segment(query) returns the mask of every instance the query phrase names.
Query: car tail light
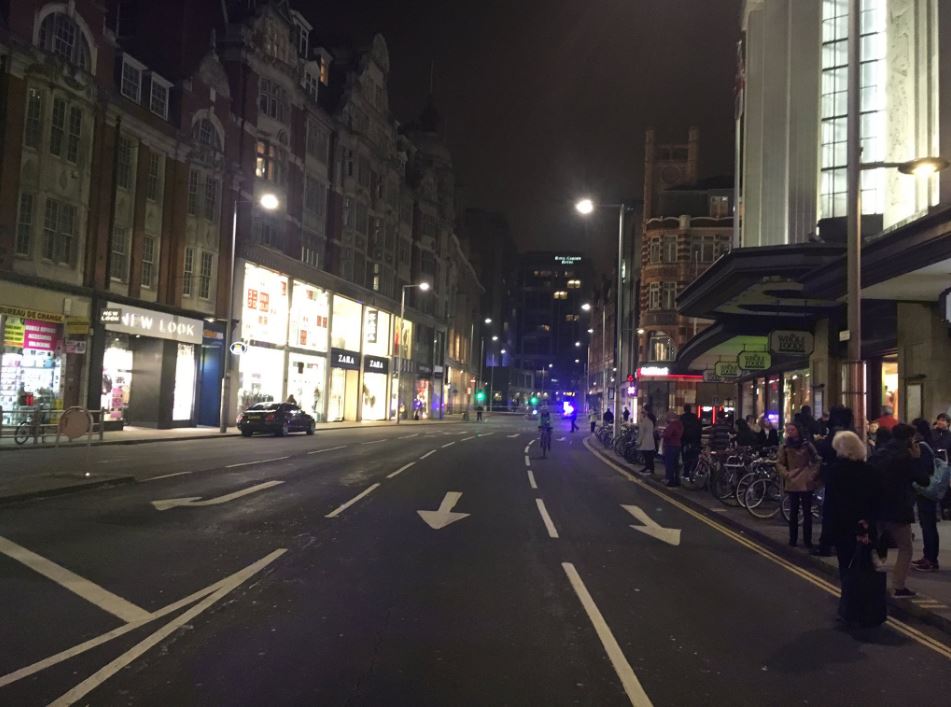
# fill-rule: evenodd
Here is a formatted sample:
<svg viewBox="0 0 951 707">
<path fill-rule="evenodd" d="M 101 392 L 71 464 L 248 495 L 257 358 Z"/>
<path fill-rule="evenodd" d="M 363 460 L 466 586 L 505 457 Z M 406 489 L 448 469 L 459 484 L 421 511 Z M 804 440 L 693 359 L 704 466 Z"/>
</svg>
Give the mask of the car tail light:
<svg viewBox="0 0 951 707">
<path fill-rule="evenodd" d="M 265 417 L 265 421 L 269 423 L 274 421 L 275 419 L 275 415 L 273 414 L 269 414 Z"/>
</svg>

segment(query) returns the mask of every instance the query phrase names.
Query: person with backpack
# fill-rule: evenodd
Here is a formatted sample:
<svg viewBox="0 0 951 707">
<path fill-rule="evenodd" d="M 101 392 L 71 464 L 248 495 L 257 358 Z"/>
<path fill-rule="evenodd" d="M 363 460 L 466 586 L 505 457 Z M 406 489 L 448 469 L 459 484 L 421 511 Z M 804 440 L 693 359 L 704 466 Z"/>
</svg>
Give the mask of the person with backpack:
<svg viewBox="0 0 951 707">
<path fill-rule="evenodd" d="M 791 503 L 789 525 L 789 545 L 795 547 L 798 541 L 799 519 L 799 511 L 801 506 L 803 518 L 802 532 L 804 548 L 812 549 L 812 509 L 813 493 L 818 486 L 820 458 L 815 448 L 805 437 L 799 426 L 794 423 L 788 423 L 785 428 L 785 439 L 777 454 L 776 469 L 784 481 L 784 491 L 789 494 Z"/>
<path fill-rule="evenodd" d="M 923 468 L 920 460 L 922 453 L 920 445 L 915 441 L 916 429 L 910 425 L 899 423 L 892 428 L 892 438 L 873 459 L 881 475 L 882 485 L 882 497 L 879 516 L 879 528 L 880 538 L 888 536 L 898 548 L 898 555 L 893 571 L 893 593 L 896 598 L 913 598 L 917 594 L 906 587 L 906 581 L 912 560 L 912 533 L 911 526 L 914 521 L 914 507 L 916 495 L 913 484 L 928 485 L 932 476 Z"/>
<path fill-rule="evenodd" d="M 924 572 L 935 572 L 939 570 L 938 556 L 939 550 L 939 536 L 937 527 L 938 515 L 938 506 L 942 497 L 934 498 L 930 496 L 939 494 L 943 497 L 946 488 L 936 492 L 930 483 L 926 486 L 915 486 L 917 514 L 922 533 L 923 546 L 923 557 L 912 563 L 914 570 Z M 922 472 L 928 475 L 930 481 L 936 474 L 943 475 L 947 466 L 942 460 L 938 460 L 935 455 L 930 425 L 921 417 L 911 422 L 916 431 L 915 439 L 921 451 L 919 463 Z M 940 477 L 936 483 L 940 486 L 942 482 Z"/>
</svg>

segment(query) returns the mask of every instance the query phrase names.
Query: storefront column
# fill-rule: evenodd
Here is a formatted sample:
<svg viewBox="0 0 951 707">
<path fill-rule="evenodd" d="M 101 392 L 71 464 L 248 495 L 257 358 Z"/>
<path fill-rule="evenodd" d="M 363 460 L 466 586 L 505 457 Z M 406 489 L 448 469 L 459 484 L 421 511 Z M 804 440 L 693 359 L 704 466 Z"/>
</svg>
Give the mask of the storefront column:
<svg viewBox="0 0 951 707">
<path fill-rule="evenodd" d="M 951 340 L 949 337 L 948 323 L 942 319 L 936 304 L 927 304 L 899 302 L 897 319 L 898 325 L 898 361 L 900 404 L 902 409 L 895 411 L 903 421 L 910 421 L 911 416 L 919 414 L 932 421 L 939 412 L 947 412 L 951 404 Z M 920 394 L 920 404 L 916 399 Z"/>
</svg>

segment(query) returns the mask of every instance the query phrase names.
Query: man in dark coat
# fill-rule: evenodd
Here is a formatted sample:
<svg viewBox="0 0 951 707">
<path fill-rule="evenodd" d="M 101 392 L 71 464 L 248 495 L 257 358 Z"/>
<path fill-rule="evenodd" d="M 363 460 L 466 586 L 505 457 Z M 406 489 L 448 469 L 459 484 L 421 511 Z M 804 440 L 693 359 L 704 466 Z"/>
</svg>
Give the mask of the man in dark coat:
<svg viewBox="0 0 951 707">
<path fill-rule="evenodd" d="M 682 445 L 682 451 L 685 474 L 689 477 L 693 470 L 700 453 L 702 438 L 702 425 L 697 415 L 692 412 L 691 404 L 683 405 L 684 412 L 680 416 L 680 420 L 683 427 Z"/>
<path fill-rule="evenodd" d="M 820 480 L 825 488 L 824 493 L 822 511 L 823 526 L 818 545 L 811 553 L 818 556 L 831 556 L 834 543 L 832 538 L 830 517 L 832 517 L 835 500 L 835 484 L 831 484 L 832 477 L 837 455 L 832 445 L 836 433 L 845 430 L 853 431 L 854 417 L 851 409 L 843 406 L 833 406 L 829 413 L 828 433 L 825 438 L 816 444 L 816 448 L 822 460 L 820 471 Z"/>
</svg>

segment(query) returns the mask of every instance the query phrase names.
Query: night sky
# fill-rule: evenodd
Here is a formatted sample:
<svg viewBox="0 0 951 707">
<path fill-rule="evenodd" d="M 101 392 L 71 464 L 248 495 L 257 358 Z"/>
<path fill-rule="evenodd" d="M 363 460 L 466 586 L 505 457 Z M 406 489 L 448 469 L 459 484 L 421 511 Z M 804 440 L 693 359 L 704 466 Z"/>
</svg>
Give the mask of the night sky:
<svg viewBox="0 0 951 707">
<path fill-rule="evenodd" d="M 616 216 L 605 214 L 587 229 L 570 208 L 574 196 L 585 191 L 609 201 L 642 195 L 644 129 L 655 126 L 660 141 L 686 141 L 687 128 L 693 123 L 701 127 L 700 176 L 733 173 L 733 92 L 741 0 L 313 0 L 294 4 L 314 20 L 316 32 L 366 37 L 380 31 L 388 42 L 391 63 L 390 104 L 398 120 L 406 122 L 418 115 L 429 93 L 431 65 L 435 67 L 434 94 L 454 159 L 461 204 L 500 210 L 509 217 L 517 244 L 522 249 L 575 249 L 589 252 L 601 264 L 609 263 L 616 236 Z"/>
</svg>

